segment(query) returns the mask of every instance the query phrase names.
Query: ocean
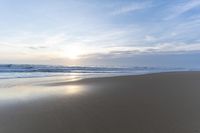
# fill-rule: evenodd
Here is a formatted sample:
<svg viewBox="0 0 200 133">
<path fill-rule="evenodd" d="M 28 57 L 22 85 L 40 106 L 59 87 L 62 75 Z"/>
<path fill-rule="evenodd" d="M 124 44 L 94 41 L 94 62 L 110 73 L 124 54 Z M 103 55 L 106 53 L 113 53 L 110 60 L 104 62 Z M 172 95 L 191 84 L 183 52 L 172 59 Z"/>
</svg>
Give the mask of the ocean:
<svg viewBox="0 0 200 133">
<path fill-rule="evenodd" d="M 148 67 L 144 66 L 140 67 L 141 66 L 127 67 L 98 67 L 90 66 L 92 67 L 78 66 L 62 66 L 42 65 L 37 65 L 17 64 L 1 64 L 0 67 L 0 79 L 8 79 L 27 78 L 38 78 L 45 77 L 60 76 L 64 76 L 68 77 L 76 75 L 76 77 L 83 78 L 104 76 L 131 75 L 135 75 L 151 73 L 159 72 L 178 71 L 184 71 L 189 69 L 181 68 L 177 68 L 157 67 Z"/>
</svg>

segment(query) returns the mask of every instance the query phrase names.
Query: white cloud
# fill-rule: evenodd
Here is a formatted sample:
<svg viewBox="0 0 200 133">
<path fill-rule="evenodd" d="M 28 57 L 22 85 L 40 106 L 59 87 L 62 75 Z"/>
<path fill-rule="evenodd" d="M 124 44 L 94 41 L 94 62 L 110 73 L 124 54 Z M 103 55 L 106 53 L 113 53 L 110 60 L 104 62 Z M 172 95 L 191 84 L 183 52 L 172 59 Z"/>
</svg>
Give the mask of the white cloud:
<svg viewBox="0 0 200 133">
<path fill-rule="evenodd" d="M 200 6 L 200 0 L 189 0 L 188 2 L 182 3 L 176 6 L 174 6 L 169 16 L 164 19 L 167 20 L 172 19 L 183 14 L 184 13 L 185 13 L 191 10 Z"/>
<path fill-rule="evenodd" d="M 133 3 L 126 5 L 122 5 L 124 6 L 119 7 L 110 14 L 114 15 L 118 15 L 126 13 L 133 12 L 135 11 L 144 9 L 149 7 L 152 5 L 148 2 L 145 2 L 141 3 Z"/>
<path fill-rule="evenodd" d="M 145 38 L 146 41 L 151 42 L 156 40 L 156 38 L 155 37 L 150 35 L 146 35 Z"/>
</svg>

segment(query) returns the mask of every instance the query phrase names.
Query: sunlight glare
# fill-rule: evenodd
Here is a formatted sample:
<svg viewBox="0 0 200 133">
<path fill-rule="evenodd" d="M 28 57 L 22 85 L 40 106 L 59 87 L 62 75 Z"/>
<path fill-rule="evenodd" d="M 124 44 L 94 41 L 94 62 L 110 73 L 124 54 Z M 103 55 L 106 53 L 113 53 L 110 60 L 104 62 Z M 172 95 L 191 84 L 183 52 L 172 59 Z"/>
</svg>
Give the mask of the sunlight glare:
<svg viewBox="0 0 200 133">
<path fill-rule="evenodd" d="M 64 49 L 64 54 L 63 52 L 64 55 L 63 56 L 70 59 L 78 59 L 81 57 L 79 56 L 83 54 L 83 51 L 81 47 L 79 46 L 69 46 Z"/>
</svg>

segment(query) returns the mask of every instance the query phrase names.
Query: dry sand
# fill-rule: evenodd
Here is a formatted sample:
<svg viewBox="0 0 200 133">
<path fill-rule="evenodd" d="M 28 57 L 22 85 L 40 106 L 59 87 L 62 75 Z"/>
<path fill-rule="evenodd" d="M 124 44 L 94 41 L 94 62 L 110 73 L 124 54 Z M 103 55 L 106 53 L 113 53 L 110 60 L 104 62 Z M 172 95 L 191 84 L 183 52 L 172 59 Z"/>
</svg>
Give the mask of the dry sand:
<svg viewBox="0 0 200 133">
<path fill-rule="evenodd" d="M 25 89 L 19 89 L 17 93 L 7 93 L 10 95 L 10 99 L 0 98 L 0 133 L 200 133 L 200 72 L 174 72 L 172 73 L 165 73 L 151 74 L 136 76 L 125 76 L 105 78 L 100 78 L 88 79 L 67 83 L 63 82 L 59 82 L 51 84 L 37 86 L 34 91 L 30 86 L 26 86 Z M 33 90 L 28 94 L 22 91 Z M 25 97 L 21 99 L 20 97 Z"/>
</svg>

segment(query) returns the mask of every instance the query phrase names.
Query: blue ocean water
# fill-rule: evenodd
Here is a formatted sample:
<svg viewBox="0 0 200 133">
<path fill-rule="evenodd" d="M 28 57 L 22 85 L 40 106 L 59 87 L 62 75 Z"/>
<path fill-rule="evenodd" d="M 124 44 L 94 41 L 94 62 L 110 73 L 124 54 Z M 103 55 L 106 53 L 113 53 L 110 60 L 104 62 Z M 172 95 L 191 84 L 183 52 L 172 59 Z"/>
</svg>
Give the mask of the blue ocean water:
<svg viewBox="0 0 200 133">
<path fill-rule="evenodd" d="M 144 66 L 140 67 L 136 66 L 134 67 L 94 67 L 74 66 L 61 66 L 41 65 L 27 65 L 21 64 L 23 65 L 15 64 L 1 64 L 0 67 L 0 79 L 6 79 L 25 78 L 34 78 L 43 77 L 62 76 L 66 76 L 77 75 L 82 78 L 87 77 L 109 76 L 116 75 L 137 75 L 142 74 L 159 72 L 176 71 L 184 71 L 189 69 L 181 68 L 175 68 L 155 67 L 148 67 Z"/>
</svg>

